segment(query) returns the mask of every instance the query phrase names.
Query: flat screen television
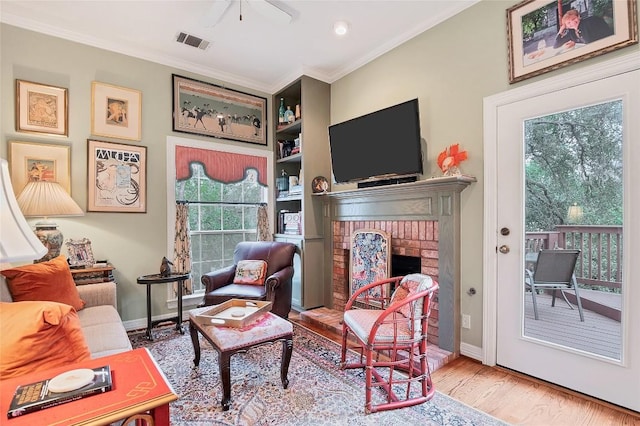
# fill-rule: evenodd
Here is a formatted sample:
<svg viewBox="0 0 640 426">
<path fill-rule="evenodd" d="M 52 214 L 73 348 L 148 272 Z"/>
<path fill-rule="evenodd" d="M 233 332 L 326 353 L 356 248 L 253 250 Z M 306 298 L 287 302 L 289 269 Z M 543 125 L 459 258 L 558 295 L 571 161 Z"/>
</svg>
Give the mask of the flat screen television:
<svg viewBox="0 0 640 426">
<path fill-rule="evenodd" d="M 333 176 L 336 183 L 358 182 L 387 180 L 400 177 L 415 176 L 423 172 L 420 125 L 418 99 L 414 99 L 370 113 L 353 119 L 329 126 L 329 135 Z"/>
</svg>

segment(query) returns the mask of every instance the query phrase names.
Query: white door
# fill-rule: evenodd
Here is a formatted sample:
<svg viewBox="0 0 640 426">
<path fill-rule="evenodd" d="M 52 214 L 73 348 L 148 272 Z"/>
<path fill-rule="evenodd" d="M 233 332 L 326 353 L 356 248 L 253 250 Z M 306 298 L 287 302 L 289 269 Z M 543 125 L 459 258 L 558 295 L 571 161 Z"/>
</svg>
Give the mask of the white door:
<svg viewBox="0 0 640 426">
<path fill-rule="evenodd" d="M 640 72 L 636 69 L 622 74 L 532 96 L 496 106 L 496 171 L 495 240 L 496 244 L 495 267 L 495 322 L 496 364 L 638 411 L 640 410 L 640 340 L 637 336 L 640 331 L 640 261 L 640 185 Z M 525 154 L 530 147 L 525 146 L 525 127 L 532 120 L 611 102 L 616 103 L 622 107 L 622 182 L 623 241 L 622 248 L 624 263 L 622 278 L 622 316 L 618 328 L 618 352 L 603 354 L 586 349 L 582 344 L 567 343 L 566 331 L 559 331 L 559 341 L 552 337 L 554 330 L 564 325 L 558 322 L 549 324 L 550 315 L 535 321 L 530 311 L 531 295 L 524 287 L 525 249 L 525 211 L 532 206 L 525 206 Z M 603 332 L 599 322 L 591 317 L 591 312 L 585 309 L 585 322 L 577 325 L 586 329 L 588 338 L 600 338 Z M 557 314 L 565 309 L 572 320 L 578 318 L 578 311 L 572 311 L 560 298 L 552 313 Z M 549 328 L 541 335 L 532 333 L 529 327 L 541 325 L 545 320 Z"/>
</svg>

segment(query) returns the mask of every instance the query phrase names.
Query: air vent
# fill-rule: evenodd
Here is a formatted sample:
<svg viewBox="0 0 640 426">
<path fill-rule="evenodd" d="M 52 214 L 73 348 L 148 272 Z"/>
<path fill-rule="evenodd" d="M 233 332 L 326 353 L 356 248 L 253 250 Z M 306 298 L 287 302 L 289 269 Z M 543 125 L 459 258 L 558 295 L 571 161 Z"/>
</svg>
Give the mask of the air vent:
<svg viewBox="0 0 640 426">
<path fill-rule="evenodd" d="M 176 37 L 176 41 L 179 43 L 184 44 L 201 49 L 201 50 L 205 50 L 210 46 L 210 42 L 201 38 L 182 32 L 180 32 Z"/>
</svg>

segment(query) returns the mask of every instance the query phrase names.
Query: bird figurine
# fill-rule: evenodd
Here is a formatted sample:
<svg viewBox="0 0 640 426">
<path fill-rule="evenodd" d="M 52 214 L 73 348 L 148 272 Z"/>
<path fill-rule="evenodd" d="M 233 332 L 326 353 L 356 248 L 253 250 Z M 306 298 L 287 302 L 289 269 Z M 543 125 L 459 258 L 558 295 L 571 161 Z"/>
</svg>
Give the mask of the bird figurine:
<svg viewBox="0 0 640 426">
<path fill-rule="evenodd" d="M 461 175 L 460 169 L 458 167 L 460 163 L 468 158 L 467 151 L 460 151 L 459 144 L 453 144 L 448 148 L 441 152 L 438 156 L 437 163 L 439 167 L 442 171 L 445 176 L 457 176 Z"/>
<path fill-rule="evenodd" d="M 163 257 L 160 269 L 160 276 L 163 277 L 167 277 L 171 275 L 172 274 L 172 270 L 171 266 L 174 264 L 165 257 Z"/>
</svg>

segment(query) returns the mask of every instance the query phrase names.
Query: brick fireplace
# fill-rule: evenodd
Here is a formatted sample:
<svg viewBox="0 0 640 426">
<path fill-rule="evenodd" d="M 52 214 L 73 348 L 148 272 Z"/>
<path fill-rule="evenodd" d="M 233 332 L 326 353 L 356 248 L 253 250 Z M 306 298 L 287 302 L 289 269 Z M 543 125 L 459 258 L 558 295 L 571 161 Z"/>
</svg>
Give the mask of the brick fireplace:
<svg viewBox="0 0 640 426">
<path fill-rule="evenodd" d="M 333 251 L 332 284 L 333 308 L 342 312 L 349 297 L 349 281 L 350 237 L 353 232 L 362 229 L 373 229 L 385 231 L 391 234 L 391 255 L 400 255 L 420 258 L 420 272 L 429 275 L 438 281 L 438 222 L 423 220 L 407 221 L 391 220 L 387 221 L 332 221 L 333 233 Z M 438 345 L 438 304 L 437 295 L 432 303 L 432 311 L 429 322 L 428 342 Z"/>
<path fill-rule="evenodd" d="M 328 213 L 330 226 L 324 230 L 331 232 L 331 296 L 327 295 L 332 304 L 331 308 L 342 312 L 349 295 L 349 238 L 353 231 L 364 228 L 384 230 L 391 233 L 391 253 L 396 254 L 420 257 L 420 272 L 436 277 L 439 284 L 438 294 L 432 309 L 433 314 L 429 331 L 429 340 L 445 350 L 459 355 L 460 336 L 460 193 L 476 179 L 466 176 L 434 178 L 408 183 L 328 193 Z"/>
</svg>

